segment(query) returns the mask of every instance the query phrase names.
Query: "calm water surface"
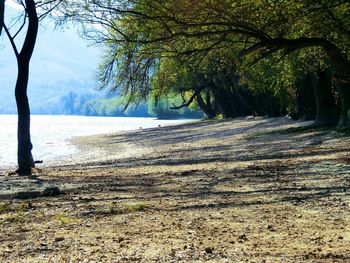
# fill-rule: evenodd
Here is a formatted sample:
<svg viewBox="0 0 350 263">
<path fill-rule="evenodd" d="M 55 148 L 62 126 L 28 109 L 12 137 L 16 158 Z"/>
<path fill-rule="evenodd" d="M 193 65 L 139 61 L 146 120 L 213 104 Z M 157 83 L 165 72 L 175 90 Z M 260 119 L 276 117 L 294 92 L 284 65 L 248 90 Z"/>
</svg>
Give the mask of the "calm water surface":
<svg viewBox="0 0 350 263">
<path fill-rule="evenodd" d="M 78 136 L 83 136 L 139 129 L 139 127 L 148 128 L 187 122 L 188 120 L 159 120 L 152 118 L 138 118 L 116 117 L 94 117 L 72 116 L 45 116 L 33 115 L 31 118 L 31 131 L 32 141 L 34 146 L 33 151 L 34 160 L 49 160 L 68 155 L 73 154 L 78 151 L 75 146 L 69 143 L 69 139 Z M 0 115 L 0 168 L 4 168 L 16 165 L 16 159 L 17 143 L 16 139 L 17 119 L 17 115 Z"/>
</svg>

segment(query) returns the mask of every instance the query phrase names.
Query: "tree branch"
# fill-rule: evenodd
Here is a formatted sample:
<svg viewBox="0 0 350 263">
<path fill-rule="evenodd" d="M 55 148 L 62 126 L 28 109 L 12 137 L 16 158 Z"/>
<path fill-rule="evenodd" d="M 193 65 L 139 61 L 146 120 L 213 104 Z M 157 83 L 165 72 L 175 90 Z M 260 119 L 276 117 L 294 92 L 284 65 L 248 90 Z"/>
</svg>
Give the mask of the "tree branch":
<svg viewBox="0 0 350 263">
<path fill-rule="evenodd" d="M 193 101 L 200 93 L 205 87 L 206 86 L 204 86 L 197 88 L 197 89 L 192 95 L 187 102 L 185 99 L 184 97 L 183 99 L 183 103 L 179 106 L 174 105 L 176 104 L 172 104 L 175 106 L 169 108 L 175 110 L 176 110 L 180 109 L 184 107 L 188 107 Z"/>
<path fill-rule="evenodd" d="M 11 35 L 6 25 L 4 23 L 3 27 L 7 36 L 8 36 L 8 38 L 13 49 L 16 57 L 18 58 L 19 54 L 18 50 L 14 41 L 14 39 Z"/>
</svg>

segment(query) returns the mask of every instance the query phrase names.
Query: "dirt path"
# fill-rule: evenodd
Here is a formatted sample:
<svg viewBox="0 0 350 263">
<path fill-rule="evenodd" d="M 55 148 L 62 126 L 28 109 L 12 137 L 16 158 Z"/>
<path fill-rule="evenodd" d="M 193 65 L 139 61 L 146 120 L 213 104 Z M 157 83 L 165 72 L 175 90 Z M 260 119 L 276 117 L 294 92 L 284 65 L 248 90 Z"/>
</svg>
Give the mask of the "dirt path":
<svg viewBox="0 0 350 263">
<path fill-rule="evenodd" d="M 35 177 L 28 179 L 7 175 L 4 171 L 0 177 L 0 262 L 210 262 L 350 262 L 350 138 L 332 131 L 288 129 L 308 124 L 292 122 L 285 118 L 262 119 L 255 118 L 226 121 L 201 122 L 111 135 L 86 137 L 77 140 L 82 150 L 81 154 L 60 164 L 39 168 Z M 42 192 L 46 187 L 58 186 L 62 192 L 60 196 L 18 199 L 23 192 Z"/>
</svg>

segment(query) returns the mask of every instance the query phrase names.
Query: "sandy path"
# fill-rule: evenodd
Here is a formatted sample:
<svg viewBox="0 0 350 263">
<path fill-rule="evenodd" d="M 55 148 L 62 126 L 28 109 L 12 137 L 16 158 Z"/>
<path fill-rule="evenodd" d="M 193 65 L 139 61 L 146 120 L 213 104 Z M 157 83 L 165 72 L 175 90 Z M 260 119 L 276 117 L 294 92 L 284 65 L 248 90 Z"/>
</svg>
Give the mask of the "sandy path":
<svg viewBox="0 0 350 263">
<path fill-rule="evenodd" d="M 291 131 L 286 128 L 303 126 L 308 123 L 292 122 L 285 118 L 263 119 L 256 118 L 225 121 L 202 122 L 109 135 L 80 138 L 75 142 L 80 144 L 81 154 L 58 164 L 40 168 L 35 178 L 26 179 L 1 175 L 0 214 L 0 258 L 2 262 L 15 262 L 21 259 L 30 262 L 80 262 L 84 260 L 88 262 L 247 262 L 350 262 L 350 139 L 333 131 Z M 19 200 L 12 198 L 20 191 L 42 190 L 49 186 L 58 186 L 63 192 L 61 196 Z"/>
</svg>

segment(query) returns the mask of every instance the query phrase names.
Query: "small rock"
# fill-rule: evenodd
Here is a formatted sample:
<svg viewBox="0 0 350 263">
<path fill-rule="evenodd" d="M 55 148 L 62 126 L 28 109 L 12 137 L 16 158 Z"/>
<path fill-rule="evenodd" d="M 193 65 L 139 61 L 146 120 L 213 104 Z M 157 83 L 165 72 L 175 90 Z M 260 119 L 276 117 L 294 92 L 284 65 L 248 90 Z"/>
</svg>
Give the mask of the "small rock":
<svg viewBox="0 0 350 263">
<path fill-rule="evenodd" d="M 247 234 L 241 234 L 243 235 L 239 236 L 238 241 L 242 243 L 248 240 L 247 236 L 245 235 Z"/>
<path fill-rule="evenodd" d="M 54 241 L 55 242 L 60 242 L 65 240 L 65 238 L 63 237 L 56 237 Z"/>
<path fill-rule="evenodd" d="M 206 253 L 211 254 L 213 253 L 213 248 L 209 247 L 206 247 L 205 250 Z"/>
<path fill-rule="evenodd" d="M 58 196 L 62 194 L 61 190 L 57 187 L 49 187 L 45 188 L 42 194 L 42 196 L 46 197 L 53 196 Z"/>
<path fill-rule="evenodd" d="M 43 243 L 41 243 L 39 247 L 39 250 L 42 250 L 40 251 L 44 250 L 48 250 L 48 248 L 47 244 Z"/>
<path fill-rule="evenodd" d="M 272 225 L 268 225 L 267 228 L 268 230 L 272 231 L 276 231 Z"/>
<path fill-rule="evenodd" d="M 191 171 L 184 171 L 180 173 L 180 176 L 187 176 L 191 174 Z"/>
</svg>

